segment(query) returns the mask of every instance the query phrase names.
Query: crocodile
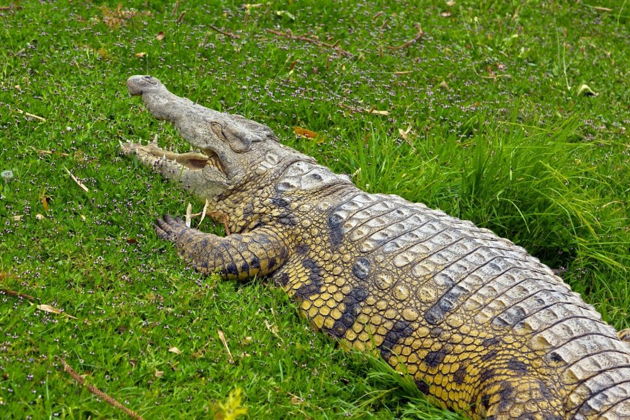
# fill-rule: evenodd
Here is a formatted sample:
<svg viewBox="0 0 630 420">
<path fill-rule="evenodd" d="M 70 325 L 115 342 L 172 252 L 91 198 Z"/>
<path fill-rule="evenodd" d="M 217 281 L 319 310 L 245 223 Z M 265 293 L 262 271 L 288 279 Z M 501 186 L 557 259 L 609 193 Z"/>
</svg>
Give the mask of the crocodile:
<svg viewBox="0 0 630 420">
<path fill-rule="evenodd" d="M 627 330 L 619 333 L 548 267 L 516 245 L 489 230 L 395 195 L 366 193 L 354 185 L 348 176 L 336 174 L 307 155 L 281 144 L 269 127 L 239 115 L 217 112 L 170 93 L 159 80 L 150 76 L 131 76 L 126 83 L 131 95 L 140 95 L 146 107 L 158 119 L 170 121 L 195 151 L 177 153 L 160 148 L 157 144 L 123 143 L 121 149 L 207 203 L 207 214 L 226 226 L 225 238 L 189 227 L 180 219 L 166 215 L 154 224 L 159 237 L 173 242 L 181 255 L 198 271 L 240 281 L 264 275 L 290 295 L 309 324 L 338 340 L 342 347 L 375 352 L 397 371 L 411 376 L 419 389 L 438 405 L 474 418 L 571 419 L 630 419 L 630 344 Z"/>
</svg>

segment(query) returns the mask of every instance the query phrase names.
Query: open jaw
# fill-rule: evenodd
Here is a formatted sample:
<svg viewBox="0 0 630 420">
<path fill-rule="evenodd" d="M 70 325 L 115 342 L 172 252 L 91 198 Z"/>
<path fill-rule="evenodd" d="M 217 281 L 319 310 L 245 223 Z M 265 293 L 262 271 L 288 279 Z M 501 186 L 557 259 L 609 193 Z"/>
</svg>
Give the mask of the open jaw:
<svg viewBox="0 0 630 420">
<path fill-rule="evenodd" d="M 195 178 L 201 181 L 205 178 L 210 180 L 227 182 L 228 178 L 225 167 L 215 152 L 209 149 L 205 149 L 202 151 L 194 151 L 183 153 L 178 153 L 160 148 L 155 142 L 145 145 L 129 142 L 121 144 L 122 152 L 127 155 L 136 155 L 143 164 L 152 168 L 170 179 Z"/>
</svg>

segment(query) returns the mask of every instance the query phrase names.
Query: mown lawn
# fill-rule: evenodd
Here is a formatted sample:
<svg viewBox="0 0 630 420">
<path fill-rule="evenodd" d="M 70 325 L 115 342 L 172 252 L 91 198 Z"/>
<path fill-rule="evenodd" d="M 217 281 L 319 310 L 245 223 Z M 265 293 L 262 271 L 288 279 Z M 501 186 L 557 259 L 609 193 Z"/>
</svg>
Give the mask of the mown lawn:
<svg viewBox="0 0 630 420">
<path fill-rule="evenodd" d="M 0 2 L 0 171 L 5 171 L 0 188 L 0 418 L 110 418 L 124 415 L 98 399 L 63 371 L 62 359 L 97 387 L 147 418 L 229 416 L 229 393 L 239 389 L 250 418 L 385 418 L 400 417 L 443 418 L 456 415 L 432 407 L 393 373 L 366 356 L 345 353 L 328 338 L 309 329 L 287 297 L 260 278 L 246 285 L 205 278 L 186 267 L 171 245 L 158 240 L 152 229 L 153 220 L 164 213 L 182 215 L 192 198 L 119 153 L 119 141 L 147 141 L 157 136 L 163 146 L 184 145 L 170 126 L 151 119 L 137 98 L 129 98 L 124 83 L 131 74 L 150 74 L 159 78 L 174 92 L 216 109 L 241 114 L 271 126 L 285 143 L 311 155 L 338 172 L 352 173 L 356 184 L 369 191 L 395 193 L 473 221 L 519 243 L 555 269 L 617 328 L 630 327 L 628 198 L 629 194 L 630 4 L 617 0 L 549 1 L 365 1 L 298 0 L 244 5 L 240 1 L 182 2 Z M 318 132 L 316 139 L 296 136 L 294 126 Z M 222 331 L 235 363 L 231 362 L 218 331 Z M 218 231 L 206 218 L 201 229 Z"/>
</svg>

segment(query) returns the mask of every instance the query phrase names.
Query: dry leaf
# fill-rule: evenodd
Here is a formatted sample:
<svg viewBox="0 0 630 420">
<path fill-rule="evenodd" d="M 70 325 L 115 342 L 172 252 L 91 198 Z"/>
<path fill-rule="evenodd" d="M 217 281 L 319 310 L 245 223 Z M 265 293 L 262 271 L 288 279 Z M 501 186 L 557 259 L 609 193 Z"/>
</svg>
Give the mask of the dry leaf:
<svg viewBox="0 0 630 420">
<path fill-rule="evenodd" d="M 134 53 L 135 57 L 139 58 L 143 58 L 147 56 L 147 53 L 145 52 L 137 52 L 139 53 Z"/>
<path fill-rule="evenodd" d="M 448 0 L 446 3 L 447 6 L 451 7 L 455 5 L 456 3 L 456 2 L 452 0 Z"/>
<path fill-rule="evenodd" d="M 291 403 L 295 405 L 299 405 L 303 403 L 304 401 L 304 399 L 296 395 L 289 393 L 290 396 L 291 394 Z"/>
<path fill-rule="evenodd" d="M 68 317 L 73 319 L 77 319 L 77 318 L 71 315 L 64 313 L 64 311 L 47 304 L 40 304 L 36 306 L 37 309 L 46 312 L 56 314 L 62 314 Z"/>
<path fill-rule="evenodd" d="M 176 347 L 174 346 L 170 348 L 169 347 L 168 351 L 175 354 L 179 355 L 183 352 Z"/>
<path fill-rule="evenodd" d="M 191 354 L 192 357 L 196 359 L 198 359 L 204 356 L 204 352 L 203 349 L 198 351 L 197 351 Z"/>
<path fill-rule="evenodd" d="M 267 329 L 275 336 L 283 342 L 285 341 L 280 336 L 278 327 L 274 324 L 270 323 L 269 321 L 265 320 L 264 323 Z"/>
<path fill-rule="evenodd" d="M 404 130 L 400 128 L 398 129 L 399 133 L 401 136 L 405 141 L 409 141 L 409 134 L 411 131 L 412 126 L 411 125 L 405 130 Z"/>
<path fill-rule="evenodd" d="M 35 215 L 36 220 L 42 220 L 46 217 L 44 216 L 43 215 L 38 213 L 38 214 Z"/>
<path fill-rule="evenodd" d="M 22 215 L 14 215 L 16 216 L 12 216 L 12 220 L 15 221 L 21 221 L 23 217 Z"/>
<path fill-rule="evenodd" d="M 389 111 L 385 110 L 378 110 L 373 109 L 369 110 L 369 113 L 378 115 L 382 115 L 387 116 L 390 114 Z"/>
<path fill-rule="evenodd" d="M 104 48 L 102 47 L 95 50 L 96 54 L 99 55 L 100 58 L 106 60 L 110 59 L 110 55 L 108 51 Z"/>
<path fill-rule="evenodd" d="M 161 31 L 155 36 L 156 40 L 161 41 L 165 38 L 165 35 L 163 31 Z"/>
<path fill-rule="evenodd" d="M 40 197 L 40 200 L 44 209 L 45 213 L 46 212 L 49 210 L 48 197 L 42 194 Z"/>
<path fill-rule="evenodd" d="M 240 6 L 248 11 L 253 8 L 258 8 L 263 6 L 264 5 L 263 3 L 259 3 L 251 4 L 247 3 L 249 4 L 242 4 L 244 5 Z"/>
<path fill-rule="evenodd" d="M 37 305 L 37 309 L 47 312 L 56 314 L 60 314 L 64 312 L 63 311 L 46 304 L 39 304 L 41 305 Z"/>
<path fill-rule="evenodd" d="M 161 371 L 156 369 L 154 372 L 154 376 L 157 378 L 161 378 L 164 374 L 164 371 Z"/>
<path fill-rule="evenodd" d="M 232 354 L 228 346 L 228 344 L 224 334 L 222 330 L 217 330 L 218 335 L 228 354 L 228 360 L 230 364 L 234 364 L 235 362 L 233 358 Z"/>
<path fill-rule="evenodd" d="M 282 17 L 286 17 L 291 20 L 294 21 L 296 20 L 295 16 L 289 12 L 285 10 L 279 10 L 275 12 L 276 16 Z"/>
<path fill-rule="evenodd" d="M 411 139 L 412 136 L 410 135 L 412 127 L 410 124 L 406 130 L 404 130 L 399 128 L 398 130 L 400 135 L 403 139 L 412 149 L 414 151 L 416 150 Z"/>
<path fill-rule="evenodd" d="M 295 126 L 293 128 L 294 133 L 299 137 L 314 139 L 318 137 L 319 135 L 318 133 L 301 127 Z"/>
<path fill-rule="evenodd" d="M 596 96 L 599 94 L 595 92 L 586 84 L 581 84 L 583 85 L 580 85 L 577 91 L 577 95 L 580 96 Z"/>
<path fill-rule="evenodd" d="M 451 16 L 451 12 L 447 11 L 445 11 L 440 13 L 440 16 L 445 17 L 449 17 Z"/>
<path fill-rule="evenodd" d="M 449 86 L 446 81 L 443 81 L 437 86 L 443 89 L 449 89 Z"/>
<path fill-rule="evenodd" d="M 114 29 L 118 28 L 123 25 L 129 20 L 140 14 L 146 16 L 150 16 L 151 12 L 148 11 L 140 12 L 134 9 L 123 9 L 121 2 L 114 10 L 106 6 L 101 6 L 102 21 L 109 27 Z"/>
</svg>

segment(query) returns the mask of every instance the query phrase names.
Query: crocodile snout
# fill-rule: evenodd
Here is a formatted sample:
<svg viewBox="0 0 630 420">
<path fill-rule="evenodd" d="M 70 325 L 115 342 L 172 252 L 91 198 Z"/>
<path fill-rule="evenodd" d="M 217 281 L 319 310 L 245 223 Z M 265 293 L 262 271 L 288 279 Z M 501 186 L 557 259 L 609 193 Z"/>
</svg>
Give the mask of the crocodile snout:
<svg viewBox="0 0 630 420">
<path fill-rule="evenodd" d="M 127 85 L 129 92 L 132 96 L 141 95 L 146 92 L 158 88 L 162 85 L 158 79 L 148 75 L 135 75 L 128 78 Z"/>
</svg>

